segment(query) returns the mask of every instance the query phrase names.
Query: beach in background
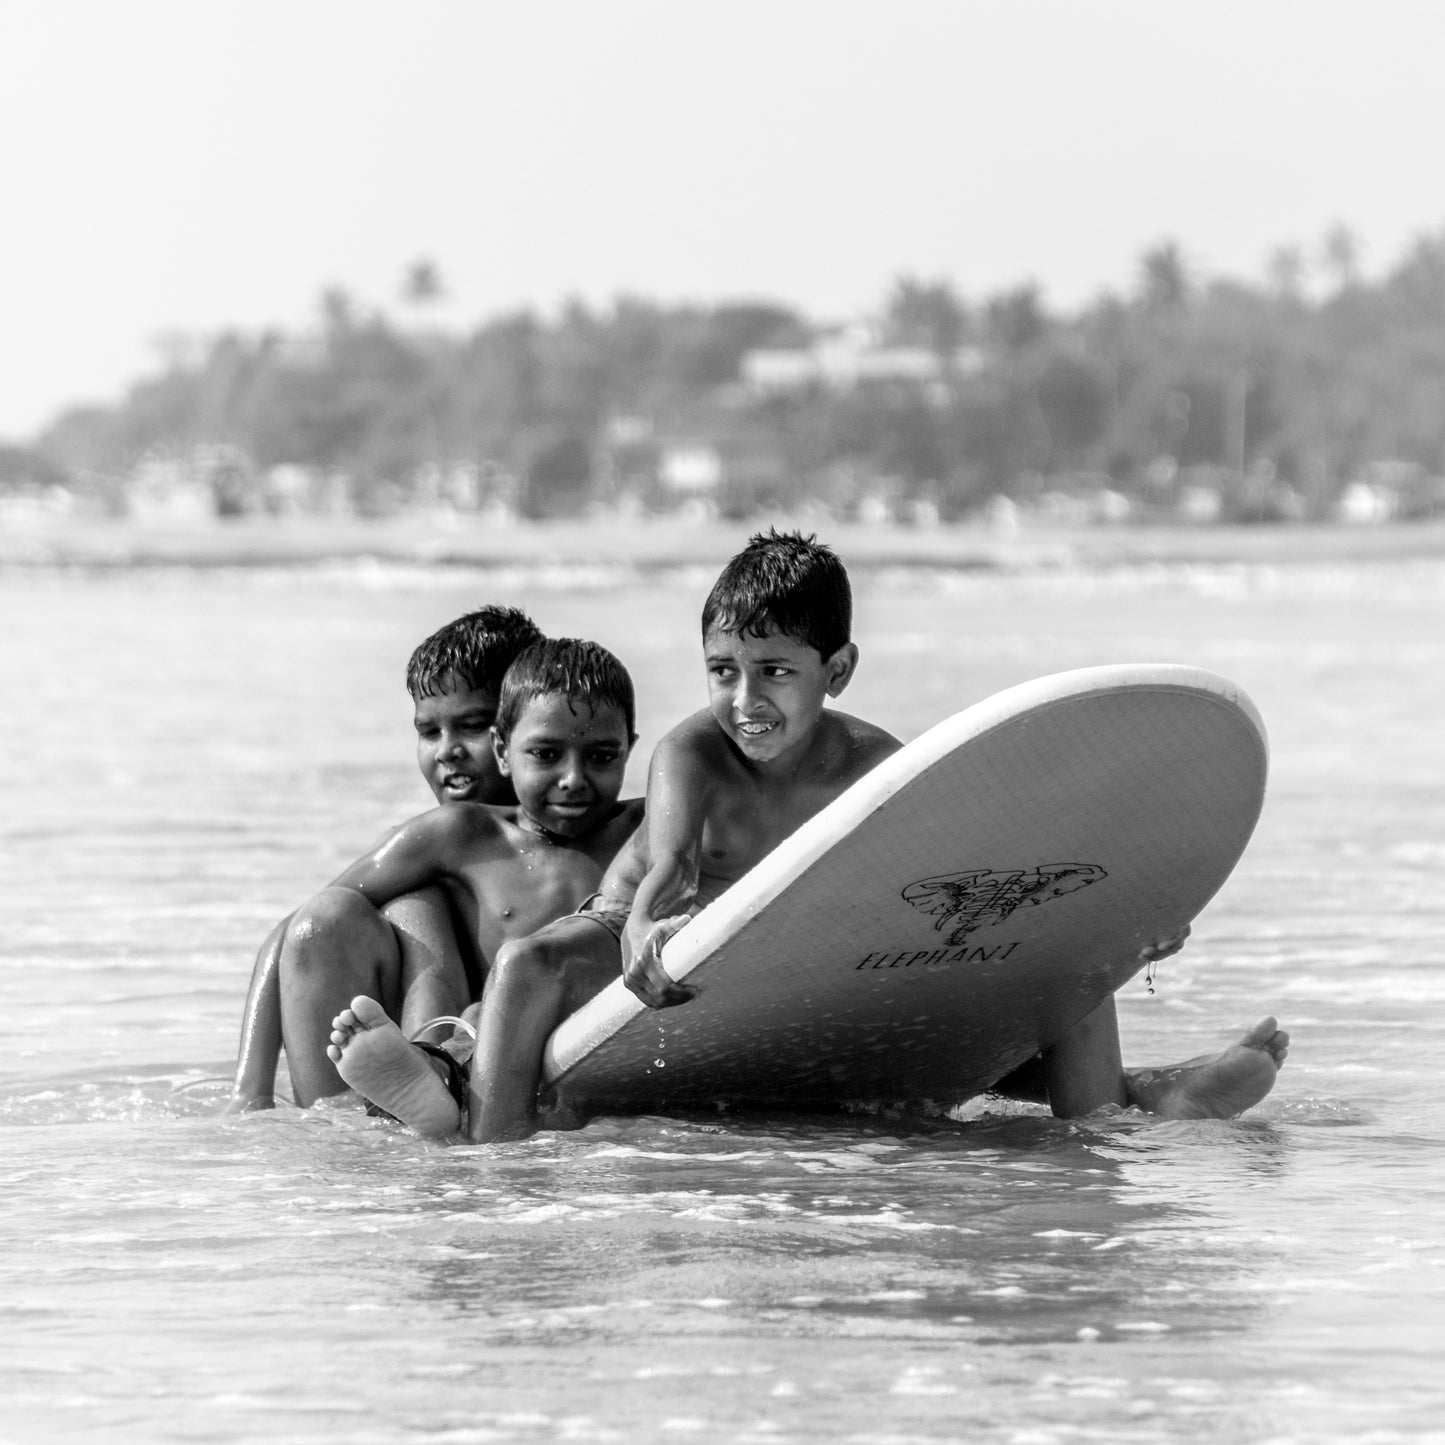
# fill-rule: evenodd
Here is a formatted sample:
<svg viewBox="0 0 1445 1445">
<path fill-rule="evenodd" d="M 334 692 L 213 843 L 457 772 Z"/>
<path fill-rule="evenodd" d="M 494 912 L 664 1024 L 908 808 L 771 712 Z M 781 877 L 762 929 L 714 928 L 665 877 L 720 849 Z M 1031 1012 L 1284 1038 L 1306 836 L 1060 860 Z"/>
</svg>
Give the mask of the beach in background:
<svg viewBox="0 0 1445 1445">
<path fill-rule="evenodd" d="M 768 520 L 728 523 L 674 517 L 605 515 L 568 522 L 482 521 L 451 512 L 371 520 L 249 517 L 162 522 L 82 517 L 5 519 L 0 525 L 0 567 L 237 566 L 289 565 L 367 558 L 391 562 L 483 566 L 562 563 L 579 566 L 631 563 L 647 567 L 693 564 L 719 566 Z M 1139 525 L 1063 525 L 1024 517 L 999 526 L 984 523 L 908 527 L 886 524 L 840 523 L 823 514 L 778 518 L 775 524 L 817 533 L 853 565 L 909 565 L 1000 570 L 1103 568 L 1160 563 L 1313 563 L 1445 557 L 1445 520 L 1375 524 Z"/>
</svg>

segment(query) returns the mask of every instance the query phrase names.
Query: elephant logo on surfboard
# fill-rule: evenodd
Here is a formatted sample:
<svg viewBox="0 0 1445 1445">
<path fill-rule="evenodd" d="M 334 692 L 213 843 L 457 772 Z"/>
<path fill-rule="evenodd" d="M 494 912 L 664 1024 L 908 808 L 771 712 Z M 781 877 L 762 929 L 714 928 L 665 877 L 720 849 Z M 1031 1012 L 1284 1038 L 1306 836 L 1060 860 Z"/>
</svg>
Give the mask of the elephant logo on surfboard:
<svg viewBox="0 0 1445 1445">
<path fill-rule="evenodd" d="M 1035 906 L 1084 888 L 1108 876 L 1099 865 L 1062 863 L 1028 869 L 1002 870 L 977 869 L 919 880 L 902 889 L 902 897 L 925 914 L 936 917 L 935 930 L 941 933 L 950 930 L 945 941 L 950 945 L 959 945 L 975 930 L 1001 923 L 1023 905 Z"/>
</svg>

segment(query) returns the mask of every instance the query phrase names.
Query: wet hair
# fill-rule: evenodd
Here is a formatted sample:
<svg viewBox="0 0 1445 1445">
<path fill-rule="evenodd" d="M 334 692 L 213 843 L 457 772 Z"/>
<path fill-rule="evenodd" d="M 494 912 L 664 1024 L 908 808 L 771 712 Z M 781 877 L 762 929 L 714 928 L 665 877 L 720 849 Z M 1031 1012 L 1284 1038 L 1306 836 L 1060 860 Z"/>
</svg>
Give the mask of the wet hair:
<svg viewBox="0 0 1445 1445">
<path fill-rule="evenodd" d="M 499 694 L 506 671 L 521 651 L 544 638 L 544 634 L 524 612 L 514 607 L 486 606 L 451 621 L 423 641 L 412 653 L 407 666 L 406 686 L 414 700 L 460 689 L 480 689 Z"/>
<path fill-rule="evenodd" d="M 852 592 L 844 565 L 831 548 L 799 533 L 770 532 L 753 535 L 746 547 L 727 563 L 704 604 L 701 621 L 703 636 L 715 629 L 741 636 L 763 636 L 772 631 L 785 634 L 816 649 L 826 661 L 851 639 Z"/>
<path fill-rule="evenodd" d="M 575 712 L 580 703 L 594 710 L 609 704 L 623 713 L 629 740 L 635 736 L 635 701 L 632 681 L 626 667 L 609 651 L 597 643 L 571 638 L 543 639 L 524 650 L 514 661 L 502 681 L 498 713 L 494 727 L 499 738 L 509 739 L 526 706 L 541 696 L 563 696 Z"/>
</svg>

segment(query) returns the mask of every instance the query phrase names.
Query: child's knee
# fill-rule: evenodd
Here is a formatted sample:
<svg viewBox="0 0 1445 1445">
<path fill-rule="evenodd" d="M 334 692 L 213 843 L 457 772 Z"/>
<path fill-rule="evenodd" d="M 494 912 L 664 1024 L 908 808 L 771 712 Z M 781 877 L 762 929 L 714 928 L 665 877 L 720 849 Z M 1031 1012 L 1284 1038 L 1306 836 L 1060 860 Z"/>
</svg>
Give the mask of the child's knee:
<svg viewBox="0 0 1445 1445">
<path fill-rule="evenodd" d="M 566 957 L 564 952 L 546 939 L 532 937 L 505 942 L 498 951 L 492 965 L 492 973 L 498 983 L 512 986 L 534 984 L 559 979 L 565 971 Z"/>
<path fill-rule="evenodd" d="M 292 915 L 286 937 L 293 961 L 303 958 L 319 947 L 343 942 L 354 948 L 391 931 L 380 914 L 361 896 L 349 889 L 327 888 L 312 898 Z"/>
<path fill-rule="evenodd" d="M 487 997 L 499 990 L 509 993 L 549 995 L 577 1007 L 620 971 L 620 946 L 607 930 L 597 927 L 595 923 L 566 918 L 524 939 L 507 942 L 500 948 L 492 964 L 487 985 Z"/>
<path fill-rule="evenodd" d="M 445 891 L 438 885 L 400 896 L 384 906 L 379 912 L 394 926 L 416 928 L 420 929 L 442 925 L 451 928 L 451 916 Z M 331 891 L 351 891 L 347 890 L 326 890 Z"/>
</svg>

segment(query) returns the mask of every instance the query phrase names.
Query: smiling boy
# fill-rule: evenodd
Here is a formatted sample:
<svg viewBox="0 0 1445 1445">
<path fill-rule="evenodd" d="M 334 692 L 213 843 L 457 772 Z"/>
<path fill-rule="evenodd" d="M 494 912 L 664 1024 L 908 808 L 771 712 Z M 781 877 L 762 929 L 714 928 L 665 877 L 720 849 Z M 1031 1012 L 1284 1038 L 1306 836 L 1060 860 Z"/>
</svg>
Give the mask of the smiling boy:
<svg viewBox="0 0 1445 1445">
<path fill-rule="evenodd" d="M 702 608 L 702 641 L 710 705 L 678 725 L 659 744 L 649 772 L 648 868 L 635 891 L 622 939 L 626 984 L 653 1008 L 684 1002 L 693 992 L 667 978 L 656 956 L 666 938 L 847 787 L 902 745 L 890 733 L 857 717 L 824 706 L 852 681 L 859 653 L 851 638 L 851 591 L 845 569 L 832 551 L 807 538 L 773 533 L 754 540 L 725 567 Z"/>
<path fill-rule="evenodd" d="M 702 626 L 710 705 L 664 737 L 653 758 L 647 793 L 647 871 L 636 888 L 621 942 L 625 984 L 651 1008 L 684 1004 L 694 992 L 670 979 L 660 961 L 660 948 L 697 910 L 900 744 L 880 729 L 823 707 L 824 699 L 840 694 L 857 665 L 857 649 L 849 639 L 852 594 L 841 561 L 812 538 L 774 533 L 757 536 L 727 565 L 704 606 Z M 1268 1016 L 1221 1054 L 1157 1069 L 1127 1072 L 1122 1063 L 1113 997 L 1041 1053 L 1037 1071 L 1022 1071 L 1014 1086 L 1023 1097 L 1042 1097 L 1060 1117 L 1075 1117 L 1108 1105 L 1131 1105 L 1169 1117 L 1230 1117 L 1267 1095 L 1287 1052 L 1288 1037 Z M 1182 946 L 1187 932 L 1142 949 L 1139 963 L 1166 957 Z"/>
</svg>

